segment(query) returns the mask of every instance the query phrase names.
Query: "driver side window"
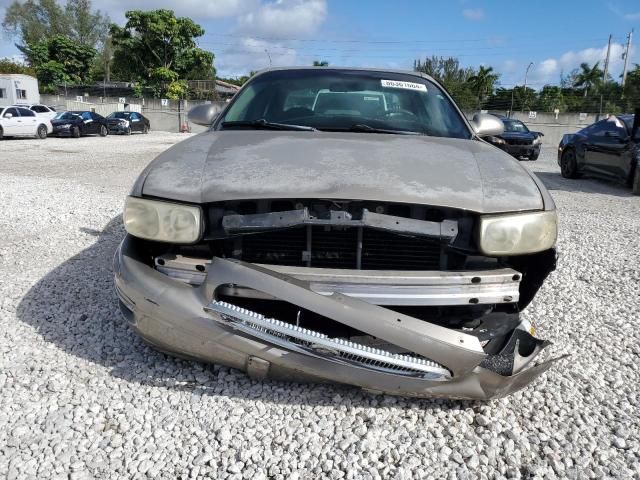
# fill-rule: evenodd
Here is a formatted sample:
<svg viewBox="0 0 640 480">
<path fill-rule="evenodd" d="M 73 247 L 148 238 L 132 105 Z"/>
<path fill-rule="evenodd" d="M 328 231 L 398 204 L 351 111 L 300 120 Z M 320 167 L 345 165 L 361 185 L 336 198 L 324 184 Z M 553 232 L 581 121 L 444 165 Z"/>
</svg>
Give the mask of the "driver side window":
<svg viewBox="0 0 640 480">
<path fill-rule="evenodd" d="M 604 120 L 599 122 L 594 125 L 589 133 L 591 137 L 600 138 L 609 137 L 613 136 L 622 137 L 625 135 L 625 130 L 616 125 L 614 122 Z"/>
</svg>

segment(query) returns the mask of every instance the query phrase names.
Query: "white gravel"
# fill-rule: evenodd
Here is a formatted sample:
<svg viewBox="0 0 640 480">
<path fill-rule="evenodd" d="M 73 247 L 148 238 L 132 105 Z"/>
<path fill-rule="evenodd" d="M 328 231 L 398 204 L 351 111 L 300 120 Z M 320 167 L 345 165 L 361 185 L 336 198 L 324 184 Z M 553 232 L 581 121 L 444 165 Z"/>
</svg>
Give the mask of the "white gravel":
<svg viewBox="0 0 640 480">
<path fill-rule="evenodd" d="M 0 478 L 103 478 L 330 479 L 429 478 L 640 478 L 640 328 L 640 200 L 623 187 L 592 180 L 565 180 L 560 177 L 552 146 L 545 149 L 540 161 L 525 164 L 538 171 L 557 201 L 561 222 L 559 270 L 552 275 L 524 315 L 537 324 L 541 337 L 553 339 L 552 354 L 572 353 L 571 357 L 530 387 L 510 397 L 488 404 L 372 396 L 349 387 L 258 382 L 227 368 L 182 361 L 157 352 L 144 344 L 121 320 L 112 286 L 111 259 L 122 232 L 119 216 L 124 197 L 140 169 L 158 153 L 185 136 L 155 132 L 147 136 L 0 141 L 0 451 Z"/>
</svg>

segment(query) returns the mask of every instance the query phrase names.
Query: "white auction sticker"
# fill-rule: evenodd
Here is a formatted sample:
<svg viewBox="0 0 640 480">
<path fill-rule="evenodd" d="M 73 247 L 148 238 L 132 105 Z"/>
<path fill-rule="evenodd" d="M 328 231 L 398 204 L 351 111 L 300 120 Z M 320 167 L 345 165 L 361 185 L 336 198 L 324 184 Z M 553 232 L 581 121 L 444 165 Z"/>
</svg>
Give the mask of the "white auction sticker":
<svg viewBox="0 0 640 480">
<path fill-rule="evenodd" d="M 418 83 L 409 82 L 403 81 L 389 80 L 381 79 L 381 83 L 382 87 L 394 88 L 414 90 L 426 92 L 427 90 L 426 85 Z"/>
</svg>

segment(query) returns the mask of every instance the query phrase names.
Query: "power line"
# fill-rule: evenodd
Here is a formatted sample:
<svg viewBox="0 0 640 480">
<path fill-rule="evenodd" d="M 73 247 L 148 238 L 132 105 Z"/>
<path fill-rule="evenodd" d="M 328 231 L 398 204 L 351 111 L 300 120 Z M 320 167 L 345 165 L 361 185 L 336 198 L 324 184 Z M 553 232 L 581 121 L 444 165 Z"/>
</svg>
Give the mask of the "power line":
<svg viewBox="0 0 640 480">
<path fill-rule="evenodd" d="M 250 35 L 235 33 L 210 33 L 205 36 L 230 37 L 243 39 L 250 38 L 256 40 L 282 42 L 286 41 L 332 43 L 353 43 L 376 44 L 391 44 L 444 43 L 448 44 L 453 43 L 465 43 L 469 42 L 473 43 L 490 41 L 492 37 L 488 36 L 476 38 L 459 39 L 461 38 L 442 40 L 411 39 L 381 40 L 348 39 L 316 38 L 271 37 Z M 607 36 L 587 39 L 579 39 L 580 41 L 585 42 L 607 41 Z M 539 35 L 522 35 L 517 37 L 519 39 L 525 38 L 538 39 Z M 505 42 L 513 37 L 504 37 Z"/>
</svg>

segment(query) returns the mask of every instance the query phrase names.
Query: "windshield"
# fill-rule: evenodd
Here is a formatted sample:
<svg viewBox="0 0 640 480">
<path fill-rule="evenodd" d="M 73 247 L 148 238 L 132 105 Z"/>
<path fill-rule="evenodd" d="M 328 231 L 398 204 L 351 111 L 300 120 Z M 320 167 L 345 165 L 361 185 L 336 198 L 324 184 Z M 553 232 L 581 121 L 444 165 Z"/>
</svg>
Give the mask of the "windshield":
<svg viewBox="0 0 640 480">
<path fill-rule="evenodd" d="M 529 130 L 521 121 L 513 120 L 505 120 L 503 121 L 505 128 L 505 132 L 527 133 Z"/>
<path fill-rule="evenodd" d="M 341 70 L 319 69 L 273 71 L 261 74 L 248 84 L 236 97 L 219 124 L 219 128 L 257 128 L 275 124 L 282 128 L 288 126 L 301 126 L 330 131 L 343 131 L 354 130 L 375 133 L 395 133 L 410 132 L 443 137 L 470 138 L 471 134 L 465 122 L 452 103 L 437 85 L 421 77 L 408 74 Z"/>
<path fill-rule="evenodd" d="M 111 118 L 128 119 L 129 117 L 129 112 L 114 112 L 110 114 L 109 114 L 107 118 Z"/>
<path fill-rule="evenodd" d="M 58 119 L 69 120 L 74 118 L 78 116 L 78 114 L 77 113 L 69 112 L 58 112 L 54 117 L 54 119 Z"/>
</svg>

